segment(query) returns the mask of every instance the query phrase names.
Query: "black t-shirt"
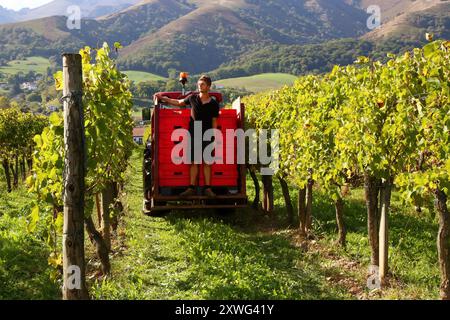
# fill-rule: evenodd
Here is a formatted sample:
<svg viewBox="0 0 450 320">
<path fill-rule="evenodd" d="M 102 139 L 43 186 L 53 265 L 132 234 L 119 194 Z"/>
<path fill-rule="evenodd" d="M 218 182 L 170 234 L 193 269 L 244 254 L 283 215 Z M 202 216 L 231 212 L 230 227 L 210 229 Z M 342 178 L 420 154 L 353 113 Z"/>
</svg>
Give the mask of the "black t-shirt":
<svg viewBox="0 0 450 320">
<path fill-rule="evenodd" d="M 212 128 L 212 119 L 218 117 L 220 108 L 218 103 L 212 96 L 210 102 L 203 104 L 199 95 L 200 94 L 193 94 L 184 99 L 185 104 L 191 106 L 191 118 L 196 121 L 202 121 L 202 127 L 204 131 Z"/>
</svg>

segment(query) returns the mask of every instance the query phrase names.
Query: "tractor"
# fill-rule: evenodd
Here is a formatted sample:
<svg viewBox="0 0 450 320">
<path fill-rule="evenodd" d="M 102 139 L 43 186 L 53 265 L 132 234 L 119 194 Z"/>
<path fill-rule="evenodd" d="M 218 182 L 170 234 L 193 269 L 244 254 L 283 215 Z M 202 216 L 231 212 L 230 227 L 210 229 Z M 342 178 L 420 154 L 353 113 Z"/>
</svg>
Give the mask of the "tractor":
<svg viewBox="0 0 450 320">
<path fill-rule="evenodd" d="M 220 106 L 217 128 L 223 135 L 215 140 L 216 152 L 220 147 L 219 158 L 216 153 L 216 159 L 223 157 L 224 161 L 218 161 L 211 166 L 211 187 L 217 196 L 212 199 L 202 195 L 201 190 L 204 185 L 203 164 L 200 168 L 196 189 L 196 195 L 181 198 L 180 194 L 190 186 L 190 164 L 182 163 L 183 151 L 173 153 L 175 146 L 183 143 L 187 137 L 182 134 L 173 136 L 174 131 L 178 129 L 189 129 L 191 111 L 189 106 L 185 108 L 176 108 L 162 104 L 160 101 L 156 100 L 151 111 L 151 133 L 145 144 L 143 163 L 143 212 L 148 215 L 158 215 L 166 213 L 172 210 L 207 209 L 215 209 L 220 212 L 229 212 L 239 208 L 247 207 L 246 180 L 246 164 L 237 164 L 237 139 L 234 135 L 234 144 L 227 140 L 226 130 L 244 129 L 245 106 L 238 99 L 233 103 L 231 108 L 225 109 L 223 105 L 223 95 L 218 92 L 211 92 L 210 96 L 218 102 Z M 184 90 L 180 92 L 161 92 L 162 95 L 174 99 L 183 99 L 194 93 L 185 91 L 186 74 L 182 73 L 179 78 Z M 224 159 L 234 159 L 231 164 Z"/>
</svg>

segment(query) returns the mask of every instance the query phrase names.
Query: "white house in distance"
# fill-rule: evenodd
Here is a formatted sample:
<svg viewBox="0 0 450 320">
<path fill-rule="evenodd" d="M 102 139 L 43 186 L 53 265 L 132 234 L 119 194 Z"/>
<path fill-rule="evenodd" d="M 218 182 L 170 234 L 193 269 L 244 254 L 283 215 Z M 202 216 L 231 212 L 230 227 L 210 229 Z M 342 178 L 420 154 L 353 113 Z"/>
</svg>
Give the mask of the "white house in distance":
<svg viewBox="0 0 450 320">
<path fill-rule="evenodd" d="M 143 144 L 143 140 L 145 129 L 145 127 L 136 127 L 134 128 L 133 129 L 133 139 L 137 144 L 141 145 Z"/>
<path fill-rule="evenodd" d="M 34 82 L 25 82 L 21 84 L 20 87 L 23 90 L 28 90 L 33 91 L 37 89 L 37 84 Z"/>
</svg>

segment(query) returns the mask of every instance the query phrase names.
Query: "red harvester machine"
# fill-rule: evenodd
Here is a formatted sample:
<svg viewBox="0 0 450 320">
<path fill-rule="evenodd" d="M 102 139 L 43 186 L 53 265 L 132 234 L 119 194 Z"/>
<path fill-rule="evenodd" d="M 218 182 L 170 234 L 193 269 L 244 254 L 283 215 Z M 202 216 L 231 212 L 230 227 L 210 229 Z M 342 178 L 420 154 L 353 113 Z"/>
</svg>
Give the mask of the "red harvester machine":
<svg viewBox="0 0 450 320">
<path fill-rule="evenodd" d="M 178 196 L 190 185 L 190 164 L 174 164 L 172 157 L 172 151 L 175 146 L 183 142 L 184 137 L 180 136 L 176 141 L 171 140 L 173 131 L 177 129 L 189 129 L 191 108 L 176 108 L 165 106 L 156 101 L 151 117 L 151 134 L 146 144 L 143 167 L 144 192 L 143 211 L 149 215 L 180 209 L 216 209 L 220 211 L 231 211 L 237 208 L 247 207 L 246 182 L 246 165 L 237 163 L 237 138 L 232 146 L 226 139 L 226 129 L 244 129 L 244 117 L 245 107 L 238 99 L 233 105 L 232 109 L 222 109 L 222 94 L 214 92 L 209 94 L 221 105 L 217 129 L 222 132 L 223 138 L 215 138 L 216 148 L 222 148 L 223 152 L 218 154 L 224 158 L 223 163 L 226 163 L 226 156 L 231 152 L 234 156 L 234 164 L 212 164 L 211 187 L 218 196 L 212 199 L 201 195 L 204 184 L 203 165 L 200 166 L 197 188 L 197 195 L 185 198 Z M 174 99 L 183 99 L 192 93 L 186 94 L 182 92 L 165 92 L 161 95 Z M 176 157 L 182 157 L 184 154 L 177 154 Z"/>
</svg>

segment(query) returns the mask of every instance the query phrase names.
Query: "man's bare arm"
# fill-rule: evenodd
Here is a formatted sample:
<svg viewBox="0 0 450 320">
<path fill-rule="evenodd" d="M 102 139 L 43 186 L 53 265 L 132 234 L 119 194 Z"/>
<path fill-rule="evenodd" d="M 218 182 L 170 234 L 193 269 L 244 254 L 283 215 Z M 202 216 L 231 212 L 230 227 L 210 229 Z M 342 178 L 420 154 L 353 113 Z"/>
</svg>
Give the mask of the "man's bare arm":
<svg viewBox="0 0 450 320">
<path fill-rule="evenodd" d="M 186 103 L 184 101 L 184 99 L 179 100 L 175 99 L 171 99 L 165 96 L 163 96 L 155 95 L 154 100 L 157 98 L 158 99 L 163 103 L 167 104 L 171 106 L 180 107 L 185 107 L 186 105 Z"/>
</svg>

